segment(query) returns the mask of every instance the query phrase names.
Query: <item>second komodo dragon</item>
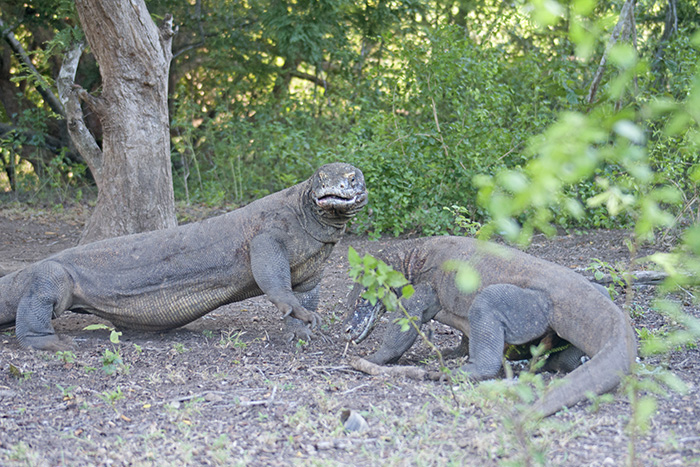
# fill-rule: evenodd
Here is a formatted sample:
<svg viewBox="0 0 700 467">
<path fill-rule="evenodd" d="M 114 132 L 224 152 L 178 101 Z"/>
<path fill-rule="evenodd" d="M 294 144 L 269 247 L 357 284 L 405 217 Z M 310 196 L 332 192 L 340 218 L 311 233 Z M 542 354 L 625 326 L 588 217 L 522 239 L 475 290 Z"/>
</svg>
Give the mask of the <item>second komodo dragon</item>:
<svg viewBox="0 0 700 467">
<path fill-rule="evenodd" d="M 404 308 L 421 324 L 434 319 L 462 331 L 468 337 L 469 361 L 460 369 L 475 381 L 495 377 L 501 369 L 505 344 L 522 344 L 535 341 L 553 332 L 574 346 L 563 352 L 578 355 L 582 351 L 591 359 L 566 375 L 561 384 L 553 387 L 531 409 L 544 417 L 585 399 L 588 392 L 601 394 L 615 388 L 636 360 L 636 341 L 634 332 L 626 316 L 605 294 L 583 277 L 568 269 L 516 250 L 468 238 L 444 236 L 401 241 L 376 256 L 403 274 L 416 290 L 412 297 L 403 301 Z M 346 337 L 356 343 L 365 338 L 385 310 L 380 301 L 374 306 L 360 296 L 364 288 L 358 283 L 348 297 L 352 308 L 346 319 Z M 380 348 L 366 359 L 380 365 L 398 360 L 413 344 L 419 333 L 412 328 L 403 333 L 399 324 L 393 322 L 387 330 Z M 455 272 L 446 270 L 445 263 L 459 261 L 470 265 L 480 274 L 479 289 L 472 293 L 462 293 L 455 283 Z"/>
<path fill-rule="evenodd" d="M 17 337 L 22 346 L 46 350 L 61 350 L 71 345 L 55 334 L 51 321 L 67 310 L 94 314 L 110 321 L 118 327 L 140 330 L 163 330 L 182 326 L 225 304 L 264 294 L 284 315 L 287 327 L 297 335 L 309 332 L 303 322 L 315 327 L 319 320 L 316 310 L 323 268 L 334 246 L 344 233 L 347 222 L 368 202 L 363 172 L 349 164 L 333 163 L 321 167 L 306 181 L 265 197 L 224 215 L 170 229 L 124 236 L 71 248 L 0 278 L 0 326 L 15 324 Z"/>
</svg>

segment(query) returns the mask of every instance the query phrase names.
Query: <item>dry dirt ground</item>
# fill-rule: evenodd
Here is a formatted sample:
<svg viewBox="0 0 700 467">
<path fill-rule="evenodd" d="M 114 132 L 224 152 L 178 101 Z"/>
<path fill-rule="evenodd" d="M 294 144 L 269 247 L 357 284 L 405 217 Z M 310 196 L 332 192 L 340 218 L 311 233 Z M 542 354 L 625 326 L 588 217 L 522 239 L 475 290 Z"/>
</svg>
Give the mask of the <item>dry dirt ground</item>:
<svg viewBox="0 0 700 467">
<path fill-rule="evenodd" d="M 111 343 L 109 330 L 84 330 L 87 325 L 102 322 L 94 317 L 67 313 L 55 322 L 57 331 L 75 339 L 76 351 L 62 355 L 21 350 L 11 330 L 0 334 L 0 465 L 433 465 L 498 465 L 503 463 L 577 466 L 656 465 L 695 465 L 700 463 L 699 350 L 695 347 L 678 349 L 666 356 L 643 359 L 642 363 L 670 369 L 688 385 L 688 392 L 658 396 L 658 407 L 647 432 L 632 438 L 627 428 L 633 410 L 627 393 L 619 391 L 594 411 L 590 403 L 579 404 L 536 425 L 515 429 L 510 422 L 517 405 L 500 394 L 517 386 L 486 383 L 476 387 L 362 374 L 349 367 L 349 357 L 368 354 L 377 344 L 378 328 L 371 339 L 344 352 L 340 320 L 349 286 L 347 256 L 349 244 L 362 252 L 374 252 L 397 239 L 374 241 L 350 235 L 335 248 L 322 287 L 323 335 L 302 348 L 283 342 L 277 310 L 262 297 L 224 307 L 185 327 L 166 333 L 123 332 L 118 343 Z M 80 211 L 57 213 L 0 204 L 0 268 L 13 269 L 76 244 L 85 213 Z M 551 238 L 535 237 L 530 253 L 573 268 L 585 268 L 594 257 L 612 264 L 628 261 L 624 231 L 594 231 Z M 655 287 L 639 286 L 631 300 L 635 327 L 643 333 L 669 331 L 674 325 L 651 308 Z M 407 353 L 400 363 L 438 367 L 429 347 L 422 343 Z M 460 338 L 450 328 L 435 325 L 433 338 L 440 347 L 454 346 Z M 356 412 L 368 423 L 364 429 L 348 432 L 343 428 L 343 413 Z M 687 313 L 700 318 L 700 314 L 687 292 L 674 297 Z M 668 248 L 657 245 L 645 249 L 640 255 Z M 626 301 L 622 289 L 617 303 Z"/>
</svg>

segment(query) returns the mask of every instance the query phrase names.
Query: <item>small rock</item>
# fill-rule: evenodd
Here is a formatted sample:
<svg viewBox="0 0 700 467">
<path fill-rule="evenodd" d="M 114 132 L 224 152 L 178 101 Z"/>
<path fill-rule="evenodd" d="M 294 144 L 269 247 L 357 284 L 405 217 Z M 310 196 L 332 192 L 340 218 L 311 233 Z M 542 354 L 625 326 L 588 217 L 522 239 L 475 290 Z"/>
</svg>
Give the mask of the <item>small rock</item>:
<svg viewBox="0 0 700 467">
<path fill-rule="evenodd" d="M 366 431 L 369 427 L 367 421 L 357 412 L 353 410 L 344 410 L 341 414 L 341 421 L 344 427 L 347 432 L 361 432 Z"/>
<path fill-rule="evenodd" d="M 605 466 L 615 466 L 616 464 L 616 463 L 611 457 L 607 457 L 603 460 L 602 465 Z"/>
</svg>

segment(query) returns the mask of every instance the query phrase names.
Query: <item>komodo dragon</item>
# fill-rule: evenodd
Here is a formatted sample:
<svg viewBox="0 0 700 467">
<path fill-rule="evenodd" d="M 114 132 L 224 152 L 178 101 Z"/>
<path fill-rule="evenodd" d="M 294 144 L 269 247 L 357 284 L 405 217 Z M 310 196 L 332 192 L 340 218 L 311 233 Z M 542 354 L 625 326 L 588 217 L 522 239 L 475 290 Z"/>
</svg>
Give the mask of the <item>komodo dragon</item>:
<svg viewBox="0 0 700 467">
<path fill-rule="evenodd" d="M 462 331 L 468 337 L 469 361 L 460 368 L 473 380 L 494 378 L 502 367 L 504 344 L 521 344 L 532 341 L 552 332 L 572 344 L 571 354 L 581 350 L 591 358 L 563 378 L 563 384 L 553 387 L 532 408 L 533 413 L 545 416 L 585 399 L 588 392 L 601 394 L 615 388 L 636 360 L 636 338 L 628 319 L 616 305 L 585 278 L 563 267 L 513 249 L 469 238 L 444 236 L 401 241 L 376 256 L 405 275 L 415 289 L 414 296 L 402 302 L 409 314 L 418 318 L 420 324 L 435 319 Z M 345 320 L 347 339 L 357 342 L 365 338 L 385 310 L 379 301 L 374 307 L 359 295 L 365 290 L 357 283 L 349 297 L 349 303 L 353 305 Z M 412 346 L 418 334 L 413 328 L 402 333 L 399 324 L 392 324 L 387 330 L 380 348 L 366 359 L 373 363 L 382 364 L 395 361 Z M 481 281 L 477 292 L 467 294 L 459 291 L 455 282 L 455 272 L 445 271 L 444 262 L 454 260 L 469 263 L 480 275 Z"/>
<path fill-rule="evenodd" d="M 116 327 L 140 330 L 163 330 L 182 326 L 223 305 L 264 294 L 284 314 L 286 327 L 296 334 L 307 332 L 306 322 L 313 328 L 320 321 L 316 311 L 323 268 L 334 246 L 344 233 L 347 222 L 368 202 L 363 173 L 348 163 L 332 163 L 321 167 L 306 181 L 255 201 L 241 208 L 220 216 L 170 229 L 129 235 L 71 248 L 0 278 L 0 325 L 10 325 L 15 321 L 17 338 L 22 346 L 45 350 L 59 350 L 71 346 L 55 334 L 51 321 L 66 310 L 93 314 L 111 321 Z"/>
</svg>

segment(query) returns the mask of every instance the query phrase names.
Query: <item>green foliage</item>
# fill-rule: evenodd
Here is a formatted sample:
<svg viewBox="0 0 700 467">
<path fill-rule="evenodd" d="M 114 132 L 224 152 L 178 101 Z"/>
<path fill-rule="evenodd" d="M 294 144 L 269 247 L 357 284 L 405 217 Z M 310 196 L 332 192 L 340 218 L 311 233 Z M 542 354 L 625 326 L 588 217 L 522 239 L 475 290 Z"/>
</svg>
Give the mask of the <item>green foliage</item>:
<svg viewBox="0 0 700 467">
<path fill-rule="evenodd" d="M 361 297 L 368 299 L 373 306 L 380 300 L 389 312 L 395 311 L 399 305 L 399 300 L 410 298 L 414 292 L 414 288 L 401 273 L 395 270 L 384 262 L 368 254 L 361 258 L 353 247 L 349 247 L 348 256 L 348 261 L 350 265 L 349 275 L 353 281 L 361 284 L 365 289 Z M 400 292 L 400 296 L 396 295 L 395 290 Z"/>
</svg>

